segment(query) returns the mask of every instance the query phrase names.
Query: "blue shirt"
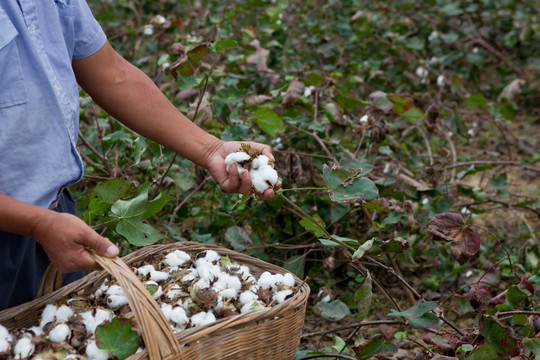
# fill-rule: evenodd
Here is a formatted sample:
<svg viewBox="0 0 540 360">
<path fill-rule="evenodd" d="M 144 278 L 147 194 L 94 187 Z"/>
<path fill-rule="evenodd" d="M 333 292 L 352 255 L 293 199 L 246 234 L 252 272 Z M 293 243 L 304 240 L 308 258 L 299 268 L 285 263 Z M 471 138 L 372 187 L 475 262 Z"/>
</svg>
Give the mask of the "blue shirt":
<svg viewBox="0 0 540 360">
<path fill-rule="evenodd" d="M 84 58 L 93 54 L 103 46 L 106 40 L 105 34 L 93 16 L 84 0 L 0 0 L 0 192 L 25 202 L 47 208 L 55 198 L 60 188 L 74 184 L 82 178 L 83 168 L 81 159 L 76 149 L 79 121 L 79 91 L 71 64 L 73 60 Z"/>
</svg>

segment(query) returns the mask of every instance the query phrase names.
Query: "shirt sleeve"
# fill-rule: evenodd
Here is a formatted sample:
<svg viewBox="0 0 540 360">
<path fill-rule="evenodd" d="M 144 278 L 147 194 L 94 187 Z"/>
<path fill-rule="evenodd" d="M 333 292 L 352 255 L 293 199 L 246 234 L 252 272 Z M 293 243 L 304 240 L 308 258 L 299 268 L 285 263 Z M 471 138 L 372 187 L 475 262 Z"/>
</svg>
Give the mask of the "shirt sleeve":
<svg viewBox="0 0 540 360">
<path fill-rule="evenodd" d="M 74 22 L 74 44 L 73 59 L 75 60 L 87 57 L 93 54 L 103 47 L 106 41 L 106 36 L 103 30 L 91 12 L 85 0 L 72 0 L 72 5 L 77 6 L 76 18 Z"/>
</svg>

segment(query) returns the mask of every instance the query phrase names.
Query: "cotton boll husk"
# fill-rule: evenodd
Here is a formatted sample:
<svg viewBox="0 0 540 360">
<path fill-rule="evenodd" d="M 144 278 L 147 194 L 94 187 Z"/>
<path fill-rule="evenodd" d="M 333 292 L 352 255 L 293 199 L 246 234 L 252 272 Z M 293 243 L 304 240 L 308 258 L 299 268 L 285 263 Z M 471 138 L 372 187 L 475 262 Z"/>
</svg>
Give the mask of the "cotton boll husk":
<svg viewBox="0 0 540 360">
<path fill-rule="evenodd" d="M 157 282 L 167 280 L 170 276 L 171 275 L 167 272 L 161 271 L 157 271 L 155 270 L 150 272 L 150 279 Z"/>
<path fill-rule="evenodd" d="M 137 269 L 137 273 L 143 276 L 147 276 L 149 274 L 153 271 L 155 271 L 155 269 L 153 265 L 149 264 L 141 266 Z"/>
<path fill-rule="evenodd" d="M 49 335 L 48 335 L 51 342 L 57 343 L 61 343 L 65 342 L 70 332 L 70 329 L 68 325 L 64 323 L 60 323 L 55 326 L 50 330 Z"/>
<path fill-rule="evenodd" d="M 184 308 L 180 306 L 175 306 L 177 307 L 172 308 L 171 315 L 171 320 L 178 325 L 184 325 L 188 323 L 189 321 L 186 312 Z"/>
<path fill-rule="evenodd" d="M 29 357 L 33 352 L 35 347 L 31 340 L 31 338 L 25 335 L 22 336 L 16 343 L 14 347 L 13 352 L 15 356 L 15 359 L 25 359 Z"/>
<path fill-rule="evenodd" d="M 86 349 L 86 355 L 88 360 L 107 360 L 109 357 L 109 352 L 110 351 L 106 350 L 99 349 L 95 341 L 96 340 L 92 340 L 88 342 Z"/>
<path fill-rule="evenodd" d="M 66 305 L 63 305 L 59 307 L 56 312 L 56 320 L 61 321 L 67 321 L 74 313 L 73 309 Z"/>
<path fill-rule="evenodd" d="M 282 303 L 284 302 L 286 297 L 292 294 L 292 290 L 287 290 L 289 289 L 285 290 L 279 291 L 272 296 L 272 299 L 276 301 L 278 303 Z"/>
</svg>

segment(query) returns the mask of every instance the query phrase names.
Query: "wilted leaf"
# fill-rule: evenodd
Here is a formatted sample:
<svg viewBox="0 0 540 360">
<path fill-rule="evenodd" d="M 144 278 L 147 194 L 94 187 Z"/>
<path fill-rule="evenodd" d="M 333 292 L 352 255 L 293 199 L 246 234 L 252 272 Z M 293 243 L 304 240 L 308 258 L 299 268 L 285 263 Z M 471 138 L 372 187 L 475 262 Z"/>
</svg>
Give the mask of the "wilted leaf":
<svg viewBox="0 0 540 360">
<path fill-rule="evenodd" d="M 357 317 L 359 321 L 365 318 L 368 314 L 370 310 L 372 297 L 372 281 L 371 274 L 368 272 L 366 277 L 363 283 L 358 289 L 355 294 L 355 300 L 357 303 L 357 307 L 358 313 Z"/>
<path fill-rule="evenodd" d="M 293 103 L 296 99 L 302 95 L 305 89 L 305 84 L 302 82 L 295 79 L 290 83 L 281 103 L 284 104 L 289 104 Z"/>
<path fill-rule="evenodd" d="M 97 327 L 96 332 L 96 343 L 101 350 L 110 350 L 112 355 L 116 356 L 119 360 L 123 360 L 136 352 L 140 339 L 136 332 L 132 328 L 131 324 L 122 324 L 116 316 L 111 322 Z"/>
<path fill-rule="evenodd" d="M 202 58 L 205 56 L 208 51 L 208 45 L 199 45 L 189 51 L 178 60 L 172 64 L 171 63 L 170 70 L 172 75 L 176 77 L 178 72 L 181 76 L 187 77 L 193 75 Z"/>
<path fill-rule="evenodd" d="M 321 315 L 326 319 L 333 322 L 342 320 L 346 316 L 350 314 L 349 308 L 342 302 L 338 300 L 329 303 L 323 302 L 318 302 L 317 307 L 322 311 Z"/>
<path fill-rule="evenodd" d="M 260 47 L 260 44 L 258 40 L 254 40 L 249 44 L 256 48 L 254 53 L 251 54 L 246 57 L 246 63 L 256 65 L 256 69 L 261 72 L 268 71 L 267 62 L 268 57 L 270 53 L 270 51 L 264 48 Z"/>
<path fill-rule="evenodd" d="M 434 240 L 442 240 L 451 242 L 450 249 L 455 259 L 461 261 L 473 256 L 476 255 L 480 248 L 480 237 L 478 233 L 465 223 L 461 214 L 455 213 L 442 213 L 440 214 L 436 214 L 429 222 L 428 230 L 433 236 Z"/>
<path fill-rule="evenodd" d="M 324 164 L 323 169 L 323 177 L 330 189 L 329 193 L 332 200 L 338 202 L 344 202 L 354 200 L 370 201 L 374 199 L 378 196 L 378 189 L 372 181 L 362 176 L 363 172 L 359 169 L 346 169 L 340 166 L 335 166 L 331 168 Z"/>
<path fill-rule="evenodd" d="M 497 319 L 490 316 L 484 315 L 480 323 L 480 334 L 490 340 L 494 350 L 499 354 L 518 356 L 520 353 L 519 341 L 514 335 L 513 331 L 505 326 Z"/>
<path fill-rule="evenodd" d="M 393 102 L 393 111 L 398 114 L 402 114 L 404 113 L 412 107 L 414 103 L 412 99 L 398 95 L 388 95 L 387 98 Z"/>
<path fill-rule="evenodd" d="M 386 341 L 382 335 L 378 335 L 374 337 L 367 340 L 360 345 L 352 348 L 356 355 L 356 359 L 371 359 L 378 355 L 390 354 L 394 354 L 398 349 L 395 345 Z"/>
<path fill-rule="evenodd" d="M 370 239 L 365 242 L 354 252 L 353 256 L 353 260 L 360 260 L 365 254 L 367 252 L 371 249 L 372 245 L 373 245 L 374 239 Z"/>
<path fill-rule="evenodd" d="M 407 310 L 400 312 L 392 309 L 390 314 L 387 316 L 396 317 L 402 317 L 407 320 L 409 325 L 415 328 L 427 328 L 435 326 L 437 324 L 438 320 L 437 316 L 430 311 L 438 307 L 438 303 L 434 301 L 430 301 L 428 302 L 419 302 L 412 307 Z"/>
<path fill-rule="evenodd" d="M 390 100 L 387 97 L 386 93 L 385 93 L 381 91 L 375 91 L 369 95 L 369 97 L 372 101 L 375 107 L 385 112 L 386 113 L 390 112 L 393 108 L 394 107 L 394 103 Z"/>
<path fill-rule="evenodd" d="M 381 245 L 381 250 L 386 253 L 400 253 L 406 250 L 410 247 L 410 244 L 404 239 L 400 237 L 396 237 L 390 240 L 384 241 L 383 241 Z"/>
<path fill-rule="evenodd" d="M 518 78 L 516 79 L 515 79 L 505 86 L 499 95 L 497 100 L 500 102 L 503 100 L 513 101 L 517 95 L 521 94 L 521 89 L 526 83 L 526 81 L 522 79 Z"/>
</svg>

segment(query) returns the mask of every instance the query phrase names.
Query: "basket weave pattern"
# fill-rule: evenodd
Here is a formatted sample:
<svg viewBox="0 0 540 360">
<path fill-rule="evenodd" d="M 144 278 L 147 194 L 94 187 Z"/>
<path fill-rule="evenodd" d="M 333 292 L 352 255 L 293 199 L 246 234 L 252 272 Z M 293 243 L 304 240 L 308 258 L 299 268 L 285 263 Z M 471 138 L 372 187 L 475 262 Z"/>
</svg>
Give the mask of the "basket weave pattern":
<svg viewBox="0 0 540 360">
<path fill-rule="evenodd" d="M 221 319 L 212 324 L 184 330 L 177 334 L 173 333 L 155 301 L 127 265 L 134 267 L 139 266 L 146 258 L 178 249 L 193 255 L 205 250 L 213 250 L 224 256 L 228 256 L 231 260 L 248 266 L 253 275 L 258 276 L 265 271 L 284 274 L 286 270 L 277 266 L 231 250 L 216 246 L 203 244 L 182 242 L 172 244 L 147 246 L 121 259 L 110 259 L 96 256 L 96 260 L 117 279 L 125 294 L 142 331 L 146 350 L 132 356 L 128 360 L 155 359 L 185 360 L 228 359 L 244 359 L 285 360 L 293 358 L 299 344 L 309 292 L 309 287 L 299 279 L 295 277 L 298 289 L 291 297 L 284 302 L 271 308 L 250 312 Z M 28 303 L 0 312 L 0 323 L 9 328 L 29 327 L 39 321 L 39 317 L 44 306 L 57 300 L 77 296 L 87 296 L 97 289 L 108 275 L 107 271 L 99 271 L 91 274 L 78 281 Z"/>
</svg>

